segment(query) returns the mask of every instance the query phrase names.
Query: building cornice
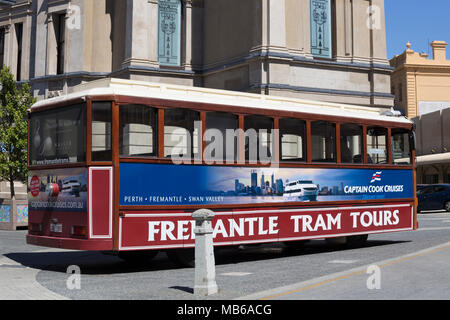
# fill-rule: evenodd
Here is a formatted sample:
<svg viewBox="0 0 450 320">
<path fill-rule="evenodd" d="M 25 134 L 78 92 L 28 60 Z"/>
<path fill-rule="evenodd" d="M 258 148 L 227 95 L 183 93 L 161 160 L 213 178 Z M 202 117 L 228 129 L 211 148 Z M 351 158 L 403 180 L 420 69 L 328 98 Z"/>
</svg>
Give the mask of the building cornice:
<svg viewBox="0 0 450 320">
<path fill-rule="evenodd" d="M 293 65 L 298 65 L 320 67 L 325 67 L 329 69 L 342 69 L 367 72 L 368 71 L 372 71 L 389 74 L 395 69 L 387 64 L 367 63 L 345 62 L 332 60 L 316 59 L 294 54 L 282 52 L 266 50 L 252 51 L 249 55 L 233 59 L 216 64 L 211 64 L 207 65 L 202 69 L 196 71 L 205 74 L 209 74 L 219 72 L 224 70 L 238 67 L 239 65 L 246 64 L 254 60 L 261 59 L 284 62 L 284 63 L 288 62 Z"/>
</svg>

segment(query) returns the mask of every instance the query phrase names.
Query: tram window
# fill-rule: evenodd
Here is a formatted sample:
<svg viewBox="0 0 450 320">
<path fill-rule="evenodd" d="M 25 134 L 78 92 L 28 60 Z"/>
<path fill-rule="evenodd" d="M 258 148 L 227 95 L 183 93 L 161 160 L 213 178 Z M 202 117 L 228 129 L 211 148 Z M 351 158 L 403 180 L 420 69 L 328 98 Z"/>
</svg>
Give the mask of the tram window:
<svg viewBox="0 0 450 320">
<path fill-rule="evenodd" d="M 280 161 L 306 161 L 306 125 L 305 121 L 298 119 L 280 119 L 279 122 L 280 139 L 281 143 L 280 144 L 281 148 L 280 153 Z"/>
<path fill-rule="evenodd" d="M 412 151 L 411 153 L 410 136 L 410 131 L 403 129 L 392 129 L 391 138 L 393 164 L 398 165 L 408 165 L 412 163 L 411 159 Z"/>
<path fill-rule="evenodd" d="M 363 163 L 363 156 L 362 158 L 363 150 L 363 129 L 361 126 L 354 124 L 343 124 L 340 126 L 341 146 L 341 163 Z"/>
<path fill-rule="evenodd" d="M 311 156 L 313 162 L 336 162 L 336 124 L 324 121 L 317 121 L 311 123 Z"/>
<path fill-rule="evenodd" d="M 271 161 L 273 147 L 272 143 L 273 139 L 273 125 L 274 127 L 273 119 L 269 117 L 252 115 L 253 116 L 246 116 L 244 121 L 245 141 L 245 160 L 254 163 L 259 162 L 267 163 Z"/>
<path fill-rule="evenodd" d="M 195 158 L 199 157 L 201 150 L 200 135 L 201 125 L 199 112 L 186 109 L 165 109 L 164 114 L 164 156 L 171 158 Z"/>
<path fill-rule="evenodd" d="M 112 140 L 111 136 L 112 116 L 111 102 L 92 102 L 92 135 L 91 139 L 92 145 L 92 161 L 112 161 L 112 153 L 111 144 Z"/>
<path fill-rule="evenodd" d="M 379 164 L 388 164 L 387 141 L 387 129 L 380 127 L 369 127 L 367 131 L 367 151 L 368 163 Z"/>
<path fill-rule="evenodd" d="M 216 162 L 233 161 L 238 161 L 238 133 L 239 125 L 238 116 L 232 114 L 221 112 L 208 112 L 206 115 L 206 121 L 205 144 L 206 144 L 204 157 L 206 161 L 211 160 Z"/>
<path fill-rule="evenodd" d="M 157 155 L 157 109 L 143 105 L 122 105 L 119 110 L 119 151 L 121 156 L 134 156 L 153 157 Z"/>
<path fill-rule="evenodd" d="M 35 112 L 31 113 L 30 124 L 30 137 L 29 156 L 31 165 L 45 165 L 75 163 L 86 161 L 86 104 L 79 104 L 71 106 L 39 112 Z"/>
</svg>

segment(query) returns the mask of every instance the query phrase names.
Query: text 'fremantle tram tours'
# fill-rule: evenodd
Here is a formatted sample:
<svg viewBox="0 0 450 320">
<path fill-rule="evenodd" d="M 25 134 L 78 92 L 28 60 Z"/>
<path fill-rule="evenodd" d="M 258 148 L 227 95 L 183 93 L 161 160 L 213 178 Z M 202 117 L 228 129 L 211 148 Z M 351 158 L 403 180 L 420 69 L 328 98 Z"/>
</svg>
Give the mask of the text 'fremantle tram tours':
<svg viewBox="0 0 450 320">
<path fill-rule="evenodd" d="M 70 94 L 38 102 L 30 109 L 29 126 L 29 233 L 26 240 L 31 244 L 72 249 L 116 252 L 123 258 L 140 255 L 153 256 L 161 249 L 180 258 L 194 247 L 194 221 L 191 216 L 196 209 L 207 208 L 214 211 L 213 230 L 214 246 L 223 246 L 270 242 L 298 243 L 307 239 L 338 238 L 364 241 L 369 234 L 417 229 L 414 160 L 415 154 L 413 124 L 405 118 L 386 113 L 381 109 L 217 90 L 113 79 L 105 79 L 78 86 Z"/>
</svg>

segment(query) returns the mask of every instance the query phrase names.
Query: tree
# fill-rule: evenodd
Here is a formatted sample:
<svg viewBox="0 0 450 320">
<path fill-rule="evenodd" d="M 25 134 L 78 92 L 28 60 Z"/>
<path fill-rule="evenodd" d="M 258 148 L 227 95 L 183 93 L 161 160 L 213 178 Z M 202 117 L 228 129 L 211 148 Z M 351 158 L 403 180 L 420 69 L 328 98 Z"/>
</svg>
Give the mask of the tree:
<svg viewBox="0 0 450 320">
<path fill-rule="evenodd" d="M 8 67 L 4 67 L 0 72 L 0 86 L 1 84 L 0 98 L 0 179 L 10 183 L 10 187 L 11 199 L 15 198 L 14 181 L 20 181 L 26 184 L 27 176 L 27 164 L 28 110 L 35 101 L 31 93 L 29 83 L 17 84 L 13 76 Z"/>
</svg>

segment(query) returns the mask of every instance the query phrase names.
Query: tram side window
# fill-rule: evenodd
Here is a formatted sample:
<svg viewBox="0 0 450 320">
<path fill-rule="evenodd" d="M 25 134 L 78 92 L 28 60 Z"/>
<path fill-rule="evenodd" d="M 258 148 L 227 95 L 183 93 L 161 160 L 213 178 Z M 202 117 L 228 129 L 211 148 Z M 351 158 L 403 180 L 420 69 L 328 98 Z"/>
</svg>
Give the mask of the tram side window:
<svg viewBox="0 0 450 320">
<path fill-rule="evenodd" d="M 341 163 L 363 163 L 363 138 L 363 129 L 361 126 L 354 124 L 343 124 L 340 126 L 341 146 Z"/>
<path fill-rule="evenodd" d="M 157 109 L 143 105 L 122 105 L 119 110 L 119 148 L 120 156 L 131 156 L 154 157 L 157 155 Z"/>
<path fill-rule="evenodd" d="M 51 165 L 71 163 L 78 163 L 86 161 L 86 104 L 79 104 L 71 106 L 39 112 L 35 112 L 31 114 L 30 125 L 30 136 L 29 155 L 30 165 Z"/>
<path fill-rule="evenodd" d="M 291 119 L 288 118 L 284 119 L 280 119 L 279 122 L 280 139 L 281 143 L 280 144 L 281 148 L 280 155 L 280 161 L 306 161 L 306 125 L 305 121 L 298 119 Z"/>
<path fill-rule="evenodd" d="M 387 129 L 380 127 L 368 127 L 367 134 L 367 150 L 368 156 L 367 154 L 369 164 L 388 164 L 387 141 Z"/>
<path fill-rule="evenodd" d="M 336 162 L 336 124 L 324 121 L 317 121 L 311 123 L 311 156 L 313 162 Z"/>
<path fill-rule="evenodd" d="M 200 135 L 201 125 L 199 112 L 186 109 L 165 109 L 164 114 L 164 155 L 168 158 L 199 158 L 201 150 Z"/>
<path fill-rule="evenodd" d="M 398 165 L 408 165 L 412 163 L 411 159 L 412 155 L 410 141 L 410 131 L 403 129 L 392 129 L 391 137 L 393 164 Z"/>
<path fill-rule="evenodd" d="M 252 115 L 250 116 L 246 116 L 244 121 L 245 141 L 245 159 L 251 163 L 261 162 L 266 163 L 270 162 L 272 157 L 273 143 L 273 130 L 274 124 L 272 118 L 258 115 Z"/>
<path fill-rule="evenodd" d="M 111 102 L 92 102 L 92 137 L 91 141 L 92 143 L 92 161 L 112 161 L 112 151 L 111 147 L 112 139 L 111 133 L 112 135 L 112 107 Z"/>
<path fill-rule="evenodd" d="M 205 151 L 204 157 L 206 161 L 221 162 L 233 162 L 238 160 L 238 133 L 239 125 L 238 116 L 222 112 L 209 112 L 206 114 Z"/>
</svg>

